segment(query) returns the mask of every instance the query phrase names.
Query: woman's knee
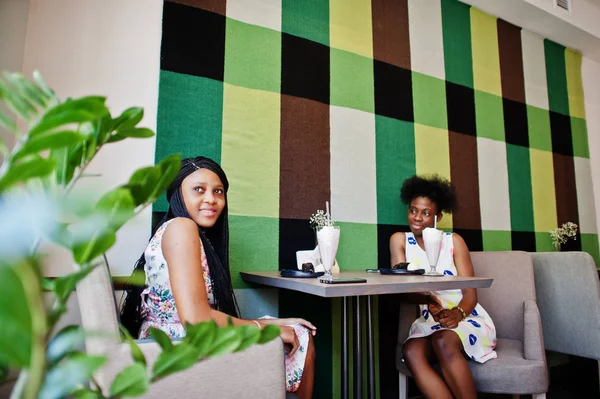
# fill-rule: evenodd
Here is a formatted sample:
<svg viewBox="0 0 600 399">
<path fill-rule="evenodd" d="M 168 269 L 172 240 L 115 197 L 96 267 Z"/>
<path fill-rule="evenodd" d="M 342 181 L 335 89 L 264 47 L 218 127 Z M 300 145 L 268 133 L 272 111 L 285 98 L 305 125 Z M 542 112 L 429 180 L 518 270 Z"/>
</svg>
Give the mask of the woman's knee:
<svg viewBox="0 0 600 399">
<path fill-rule="evenodd" d="M 439 360 L 440 357 L 449 358 L 455 356 L 462 356 L 462 343 L 460 339 L 456 333 L 452 331 L 447 330 L 441 331 L 432 334 L 431 339 L 432 347 Z"/>
<path fill-rule="evenodd" d="M 414 363 L 420 359 L 426 359 L 425 347 L 419 343 L 416 339 L 411 339 L 404 343 L 402 350 L 404 360 L 408 363 Z"/>
</svg>

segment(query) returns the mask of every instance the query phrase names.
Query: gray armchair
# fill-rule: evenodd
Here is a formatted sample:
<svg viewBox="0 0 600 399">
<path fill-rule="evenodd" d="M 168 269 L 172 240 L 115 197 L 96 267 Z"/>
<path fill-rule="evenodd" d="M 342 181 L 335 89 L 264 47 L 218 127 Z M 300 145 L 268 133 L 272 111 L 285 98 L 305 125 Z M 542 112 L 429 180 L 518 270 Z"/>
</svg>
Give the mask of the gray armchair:
<svg viewBox="0 0 600 399">
<path fill-rule="evenodd" d="M 540 317 L 536 301 L 532 260 L 526 252 L 509 251 L 505 252 L 472 252 L 471 255 L 476 275 L 494 278 L 491 288 L 478 289 L 478 301 L 488 312 L 494 321 L 497 333 L 497 345 L 496 350 L 498 357 L 483 364 L 469 362 L 478 392 L 510 394 L 516 395 L 531 394 L 534 399 L 543 399 L 548 390 L 549 382 Z M 402 359 L 402 346 L 407 336 L 411 324 L 415 319 L 417 313 L 414 305 L 401 304 L 396 363 L 400 379 L 400 399 L 407 398 L 407 378 L 410 374 Z"/>
<path fill-rule="evenodd" d="M 597 360 L 600 369 L 600 282 L 593 258 L 585 252 L 553 252 L 551 253 L 532 253 L 536 290 L 543 328 L 545 348 L 548 350 Z"/>
<path fill-rule="evenodd" d="M 151 389 L 145 397 L 156 398 L 188 398 L 207 397 L 230 398 L 258 397 L 263 398 L 285 398 L 285 376 L 283 344 L 279 338 L 263 345 L 255 345 L 245 351 L 206 360 L 198 363 L 189 369 L 169 376 L 151 385 Z M 106 355 L 109 361 L 94 377 L 106 394 L 117 373 L 132 363 L 128 344 L 121 341 L 115 297 L 108 267 L 105 265 L 96 269 L 76 287 L 83 326 L 88 331 L 103 331 L 107 336 L 101 338 L 92 336 L 86 338 L 86 349 L 88 353 Z M 149 369 L 153 364 L 161 350 L 155 342 L 143 342 L 138 344 L 146 357 Z"/>
</svg>

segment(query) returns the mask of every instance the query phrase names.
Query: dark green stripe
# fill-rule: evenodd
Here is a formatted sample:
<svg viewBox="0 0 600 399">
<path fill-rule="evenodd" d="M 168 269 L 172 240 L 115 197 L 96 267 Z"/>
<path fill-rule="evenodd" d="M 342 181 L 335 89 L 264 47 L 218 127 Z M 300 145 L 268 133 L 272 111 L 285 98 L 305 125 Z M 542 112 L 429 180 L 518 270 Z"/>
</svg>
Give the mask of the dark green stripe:
<svg viewBox="0 0 600 399">
<path fill-rule="evenodd" d="M 446 76 L 446 80 L 454 83 L 473 88 L 473 69 L 471 39 L 470 6 L 466 4 L 456 1 L 441 1 L 444 54 Z"/>
<path fill-rule="evenodd" d="M 221 156 L 223 101 L 223 83 L 217 80 L 165 71 L 160 71 L 155 159 L 157 162 L 174 153 L 181 153 L 183 157 L 207 156 L 220 164 Z M 153 211 L 165 211 L 169 208 L 164 195 L 153 206 Z"/>
<path fill-rule="evenodd" d="M 282 31 L 297 36 L 321 43 L 325 45 L 329 45 L 329 2 L 320 0 L 305 0 L 301 1 L 293 0 L 282 0 Z"/>
<path fill-rule="evenodd" d="M 507 144 L 507 156 L 511 221 L 511 229 L 514 231 L 535 231 L 534 226 L 531 176 L 529 148 L 515 145 Z"/>
<path fill-rule="evenodd" d="M 414 124 L 397 120 L 377 115 L 376 120 L 376 167 L 377 189 L 377 202 L 378 224 L 407 224 L 407 217 L 405 209 L 400 200 L 400 189 L 404 180 L 416 173 Z"/>
<path fill-rule="evenodd" d="M 556 112 L 561 113 L 565 115 L 569 115 L 569 108 L 567 82 L 565 60 L 565 47 L 548 39 L 544 39 L 546 67 L 546 72 L 548 88 L 549 106 L 550 110 Z"/>
</svg>

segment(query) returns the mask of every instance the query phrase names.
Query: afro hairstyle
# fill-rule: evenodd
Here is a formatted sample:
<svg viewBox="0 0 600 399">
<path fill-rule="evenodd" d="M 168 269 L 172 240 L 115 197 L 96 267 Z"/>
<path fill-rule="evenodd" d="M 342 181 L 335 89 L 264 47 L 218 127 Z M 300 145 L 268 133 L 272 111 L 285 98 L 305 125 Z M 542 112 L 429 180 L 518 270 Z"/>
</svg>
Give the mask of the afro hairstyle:
<svg viewBox="0 0 600 399">
<path fill-rule="evenodd" d="M 450 214 L 458 209 L 458 203 L 454 187 L 450 181 L 434 173 L 433 175 L 421 176 L 416 175 L 409 178 L 404 181 L 402 186 L 400 195 L 402 202 L 408 205 L 417 197 L 426 197 L 436 204 L 438 212 Z"/>
</svg>

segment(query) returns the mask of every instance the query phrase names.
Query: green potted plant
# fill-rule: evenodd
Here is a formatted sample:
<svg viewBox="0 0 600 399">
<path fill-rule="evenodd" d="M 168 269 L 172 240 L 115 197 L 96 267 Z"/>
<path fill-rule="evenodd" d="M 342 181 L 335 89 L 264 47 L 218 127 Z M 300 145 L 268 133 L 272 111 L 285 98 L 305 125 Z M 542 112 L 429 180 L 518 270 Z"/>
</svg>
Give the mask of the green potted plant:
<svg viewBox="0 0 600 399">
<path fill-rule="evenodd" d="M 15 144 L 10 148 L 0 142 L 0 152 L 3 158 L 0 168 L 0 214 L 3 218 L 0 234 L 0 296 L 0 382 L 6 378 L 8 369 L 21 370 L 11 396 L 15 398 L 57 398 L 67 396 L 102 399 L 103 394 L 89 383 L 95 373 L 106 361 L 105 357 L 89 355 L 79 350 L 85 334 L 99 334 L 93 331 L 83 331 L 79 326 L 69 326 L 58 332 L 54 331 L 57 322 L 66 311 L 66 304 L 77 284 L 101 263 L 97 260 L 116 243 L 116 232 L 129 220 L 155 201 L 166 189 L 179 170 L 181 157 L 175 154 L 155 165 L 136 170 L 127 182 L 95 199 L 75 198 L 72 190 L 86 174 L 86 168 L 105 145 L 126 139 L 151 137 L 155 134 L 149 129 L 137 126 L 144 116 L 142 108 L 132 107 L 113 118 L 102 96 L 90 96 L 60 101 L 37 72 L 32 81 L 17 73 L 5 73 L 0 80 L 0 101 L 14 114 L 12 118 L 0 110 L 0 125 L 15 135 Z M 199 360 L 225 353 L 243 350 L 256 343 L 264 343 L 278 336 L 278 327 L 270 326 L 262 330 L 249 326 L 219 328 L 213 321 L 188 327 L 188 336 L 180 343 L 174 346 L 159 329 L 152 332 L 163 350 L 151 371 L 147 371 L 145 357 L 132 338 L 127 336 L 134 362 L 117 375 L 110 389 L 110 397 L 135 396 L 144 394 L 152 382 L 189 367 Z M 74 272 L 54 279 L 44 278 L 42 271 L 43 256 L 38 249 L 42 239 L 69 250 L 77 267 Z M 54 305 L 47 309 L 41 300 L 44 291 L 53 293 Z M 20 129 L 15 119 L 20 119 L 25 129 Z"/>
</svg>

